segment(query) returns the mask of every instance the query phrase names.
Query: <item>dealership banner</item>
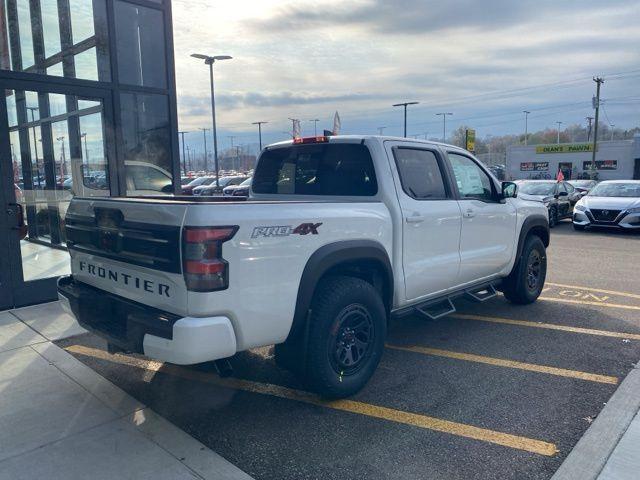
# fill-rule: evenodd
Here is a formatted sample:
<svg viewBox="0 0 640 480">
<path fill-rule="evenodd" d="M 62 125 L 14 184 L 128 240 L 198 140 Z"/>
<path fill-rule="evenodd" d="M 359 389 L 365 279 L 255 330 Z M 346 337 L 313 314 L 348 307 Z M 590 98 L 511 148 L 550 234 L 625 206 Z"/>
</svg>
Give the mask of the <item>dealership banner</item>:
<svg viewBox="0 0 640 480">
<path fill-rule="evenodd" d="M 549 145 L 542 145 L 536 146 L 536 154 L 566 153 L 593 152 L 593 144 L 589 143 L 575 143 L 577 144 Z"/>
<path fill-rule="evenodd" d="M 548 171 L 549 169 L 549 162 L 523 162 L 521 163 L 520 164 L 520 170 L 523 171 Z"/>
<path fill-rule="evenodd" d="M 466 140 L 465 139 L 466 146 L 466 150 L 470 152 L 475 152 L 475 147 L 476 131 L 473 129 L 466 129 L 466 136 L 465 134 Z"/>
<path fill-rule="evenodd" d="M 597 170 L 617 170 L 618 164 L 617 160 L 596 160 L 595 164 Z M 587 171 L 591 169 L 592 163 L 591 161 L 583 161 L 583 170 Z"/>
</svg>

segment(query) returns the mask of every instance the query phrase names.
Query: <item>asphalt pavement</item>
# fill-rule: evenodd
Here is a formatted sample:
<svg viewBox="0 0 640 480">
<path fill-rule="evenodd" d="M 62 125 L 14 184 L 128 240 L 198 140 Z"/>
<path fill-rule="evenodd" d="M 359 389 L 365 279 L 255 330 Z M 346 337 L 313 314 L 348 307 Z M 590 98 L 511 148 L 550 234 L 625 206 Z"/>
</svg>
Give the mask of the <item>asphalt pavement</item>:
<svg viewBox="0 0 640 480">
<path fill-rule="evenodd" d="M 232 361 L 235 373 L 231 379 L 219 379 L 211 365 L 184 367 L 165 365 L 138 357 L 107 354 L 105 342 L 89 333 L 58 342 L 61 347 L 170 421 L 257 479 L 409 478 L 450 479 L 548 479 L 553 475 L 640 357 L 640 235 L 603 232 L 574 232 L 567 221 L 552 230 L 547 283 L 540 300 L 529 306 L 512 306 L 501 295 L 482 304 L 459 301 L 458 313 L 434 322 L 415 316 L 391 323 L 387 350 L 377 372 L 364 390 L 348 401 L 326 402 L 308 393 L 292 375 L 275 367 L 271 347 L 238 354 Z"/>
</svg>

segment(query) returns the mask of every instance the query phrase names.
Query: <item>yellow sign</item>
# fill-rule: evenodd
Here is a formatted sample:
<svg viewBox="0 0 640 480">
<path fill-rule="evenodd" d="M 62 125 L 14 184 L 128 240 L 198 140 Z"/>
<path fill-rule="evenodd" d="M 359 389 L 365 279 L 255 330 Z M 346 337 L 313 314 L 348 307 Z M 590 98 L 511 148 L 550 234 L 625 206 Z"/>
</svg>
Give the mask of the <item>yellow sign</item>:
<svg viewBox="0 0 640 480">
<path fill-rule="evenodd" d="M 466 149 L 470 152 L 474 152 L 475 150 L 475 141 L 476 133 L 474 129 L 467 129 L 466 132 Z"/>
<path fill-rule="evenodd" d="M 553 145 L 542 145 L 536 146 L 536 154 L 564 153 L 568 153 L 593 152 L 593 144 L 589 143 L 577 143 L 575 144 Z"/>
</svg>

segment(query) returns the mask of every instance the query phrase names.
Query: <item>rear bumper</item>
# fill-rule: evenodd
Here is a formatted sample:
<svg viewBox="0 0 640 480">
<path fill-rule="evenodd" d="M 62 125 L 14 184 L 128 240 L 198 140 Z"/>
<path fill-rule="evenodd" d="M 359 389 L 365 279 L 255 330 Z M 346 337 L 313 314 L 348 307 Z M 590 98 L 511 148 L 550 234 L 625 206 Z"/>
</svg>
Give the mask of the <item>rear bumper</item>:
<svg viewBox="0 0 640 480">
<path fill-rule="evenodd" d="M 235 334 L 230 320 L 223 316 L 199 318 L 179 316 L 143 305 L 98 289 L 74 280 L 71 275 L 58 279 L 58 295 L 63 308 L 76 318 L 81 326 L 105 339 L 110 343 L 128 352 L 139 353 L 154 359 L 184 365 L 193 364 L 230 357 L 236 353 L 236 343 Z"/>
</svg>

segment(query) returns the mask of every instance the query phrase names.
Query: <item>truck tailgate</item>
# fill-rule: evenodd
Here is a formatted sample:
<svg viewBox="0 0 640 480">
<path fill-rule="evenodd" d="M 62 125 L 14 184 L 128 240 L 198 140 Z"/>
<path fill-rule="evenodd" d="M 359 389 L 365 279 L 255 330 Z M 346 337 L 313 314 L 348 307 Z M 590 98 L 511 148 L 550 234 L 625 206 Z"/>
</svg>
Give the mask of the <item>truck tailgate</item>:
<svg viewBox="0 0 640 480">
<path fill-rule="evenodd" d="M 146 202 L 111 199 L 73 199 L 66 216 L 66 234 L 71 257 L 73 275 L 75 279 L 111 293 L 176 314 L 183 314 L 187 304 L 187 292 L 183 277 L 180 257 L 182 224 L 188 205 L 183 203 L 166 203 L 159 207 Z"/>
</svg>

